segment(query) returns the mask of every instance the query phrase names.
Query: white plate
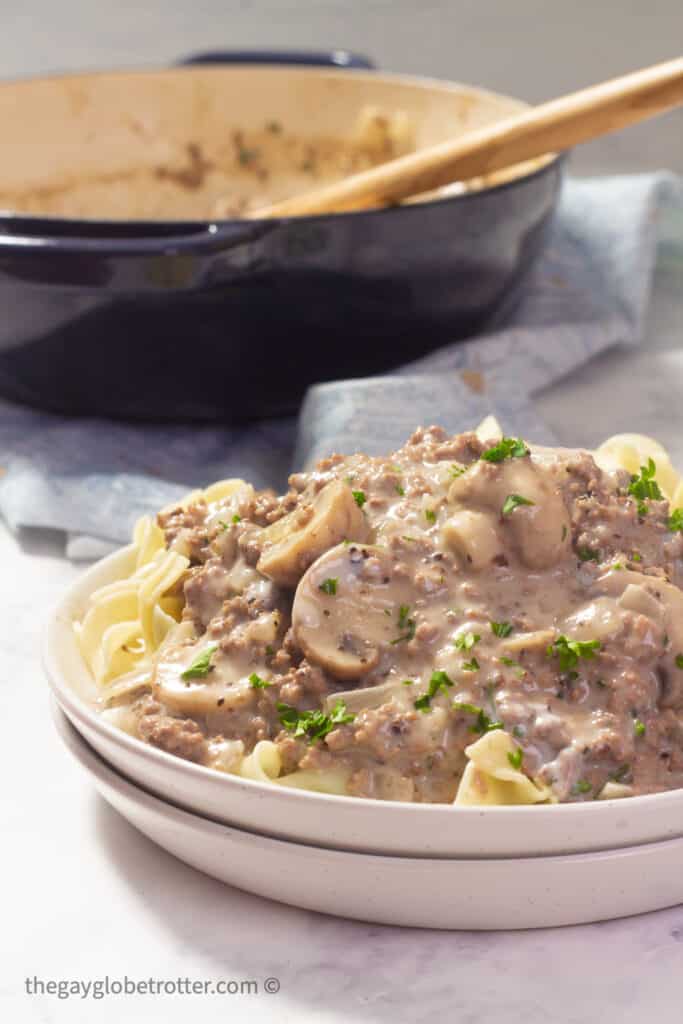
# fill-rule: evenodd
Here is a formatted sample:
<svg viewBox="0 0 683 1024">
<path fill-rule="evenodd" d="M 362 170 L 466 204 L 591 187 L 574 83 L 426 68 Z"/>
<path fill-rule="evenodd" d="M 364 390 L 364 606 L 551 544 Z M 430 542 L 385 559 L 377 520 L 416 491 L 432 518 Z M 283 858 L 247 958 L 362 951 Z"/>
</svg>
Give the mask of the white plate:
<svg viewBox="0 0 683 1024">
<path fill-rule="evenodd" d="M 79 731 L 100 754 L 125 776 L 172 803 L 238 828 L 308 844 L 374 853 L 419 857 L 510 857 L 575 853 L 628 846 L 683 836 L 683 790 L 620 800 L 532 807 L 471 808 L 384 802 L 290 790 L 221 773 L 190 763 L 140 742 L 102 720 L 94 708 L 97 691 L 75 642 L 72 621 L 81 615 L 93 590 L 122 576 L 130 553 L 127 548 L 97 563 L 72 586 L 49 621 L 44 658 L 45 668 L 57 701 Z"/>
<path fill-rule="evenodd" d="M 185 862 L 222 881 L 278 901 L 338 916 L 392 925 L 455 929 L 500 929 L 546 927 L 591 922 L 663 908 L 683 902 L 683 838 L 616 850 L 574 855 L 515 859 L 451 859 L 392 857 L 328 849 L 274 839 L 222 825 L 174 807 L 125 780 L 94 752 L 55 706 L 56 721 L 61 736 L 82 767 L 88 772 L 102 796 L 146 836 Z"/>
</svg>

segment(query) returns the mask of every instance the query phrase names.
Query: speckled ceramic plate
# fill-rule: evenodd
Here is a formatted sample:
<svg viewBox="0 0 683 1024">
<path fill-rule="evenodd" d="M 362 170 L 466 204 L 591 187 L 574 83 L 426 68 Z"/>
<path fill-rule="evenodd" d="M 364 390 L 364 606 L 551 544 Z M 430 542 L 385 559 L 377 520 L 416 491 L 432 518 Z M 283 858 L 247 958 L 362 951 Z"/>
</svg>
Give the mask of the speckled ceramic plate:
<svg viewBox="0 0 683 1024">
<path fill-rule="evenodd" d="M 484 859 L 414 858 L 355 853 L 274 839 L 216 823 L 156 798 L 116 773 L 86 742 L 56 707 L 56 723 L 64 741 L 105 799 L 146 836 L 188 864 L 224 882 L 278 901 L 338 916 L 394 925 L 454 929 L 497 929 L 550 927 L 609 919 L 667 907 L 683 902 L 683 838 L 593 853 L 530 858 Z"/>
<path fill-rule="evenodd" d="M 232 826 L 276 838 L 343 850 L 416 857 L 528 857 L 606 850 L 683 837 L 683 790 L 618 800 L 548 806 L 479 808 L 382 802 L 292 790 L 224 774 L 190 763 L 138 741 L 102 720 L 95 709 L 97 691 L 75 642 L 72 621 L 81 616 L 91 592 L 123 575 L 127 554 L 127 548 L 97 563 L 72 586 L 50 619 L 43 662 L 55 696 L 72 723 L 101 756 L 130 780 L 178 806 Z"/>
</svg>

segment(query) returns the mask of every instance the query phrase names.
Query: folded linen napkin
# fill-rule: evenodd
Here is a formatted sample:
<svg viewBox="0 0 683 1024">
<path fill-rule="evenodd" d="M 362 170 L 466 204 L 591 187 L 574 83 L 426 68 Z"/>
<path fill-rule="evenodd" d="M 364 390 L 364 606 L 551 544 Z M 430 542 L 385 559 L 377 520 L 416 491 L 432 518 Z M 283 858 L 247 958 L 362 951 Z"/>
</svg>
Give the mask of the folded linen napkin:
<svg viewBox="0 0 683 1024">
<path fill-rule="evenodd" d="M 655 259 L 658 212 L 670 204 L 683 204 L 683 184 L 671 174 L 655 174 L 566 181 L 550 239 L 517 307 L 489 324 L 482 335 L 444 347 L 386 377 L 340 381 L 311 387 L 298 417 L 274 419 L 238 427 L 187 424 L 155 426 L 96 419 L 69 419 L 0 401 L 0 512 L 12 530 L 38 526 L 67 532 L 69 557 L 90 559 L 127 540 L 137 517 L 178 499 L 187 489 L 227 476 L 243 476 L 258 486 L 284 487 L 288 472 L 333 451 L 382 453 L 400 445 L 416 425 L 438 422 L 452 432 L 469 428 L 493 411 L 508 432 L 544 443 L 554 439 L 534 410 L 533 395 L 611 345 L 639 343 Z"/>
</svg>

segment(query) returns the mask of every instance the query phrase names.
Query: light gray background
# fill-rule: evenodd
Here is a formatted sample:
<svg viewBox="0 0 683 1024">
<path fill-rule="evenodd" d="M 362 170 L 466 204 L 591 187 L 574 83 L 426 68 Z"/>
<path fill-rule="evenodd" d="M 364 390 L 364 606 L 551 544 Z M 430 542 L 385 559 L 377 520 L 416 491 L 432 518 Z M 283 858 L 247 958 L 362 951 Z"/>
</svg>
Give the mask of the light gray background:
<svg viewBox="0 0 683 1024">
<path fill-rule="evenodd" d="M 0 0 L 0 74 L 7 77 L 40 71 L 163 63 L 193 51 L 222 47 L 346 47 L 372 55 L 383 69 L 444 77 L 479 84 L 537 102 L 645 65 L 678 56 L 683 50 L 683 0 L 439 0 L 107 0 L 27 0 Z M 582 148 L 574 157 L 574 170 L 583 173 L 671 168 L 683 173 L 683 109 Z"/>
</svg>

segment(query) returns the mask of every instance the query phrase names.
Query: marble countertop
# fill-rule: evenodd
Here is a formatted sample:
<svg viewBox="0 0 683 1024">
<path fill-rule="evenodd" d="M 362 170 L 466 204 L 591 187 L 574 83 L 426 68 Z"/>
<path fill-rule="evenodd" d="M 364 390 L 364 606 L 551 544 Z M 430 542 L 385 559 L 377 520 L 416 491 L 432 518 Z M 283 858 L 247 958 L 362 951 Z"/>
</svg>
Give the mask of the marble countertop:
<svg viewBox="0 0 683 1024">
<path fill-rule="evenodd" d="M 507 1024 L 572 1024 L 617 1020 L 622 1024 L 679 1022 L 680 967 L 683 959 L 683 907 L 615 922 L 547 931 L 507 933 L 422 932 L 337 920 L 273 903 L 224 886 L 178 862 L 139 834 L 95 795 L 94 789 L 56 739 L 39 662 L 42 623 L 48 608 L 79 570 L 64 560 L 60 539 L 37 531 L 17 539 L 0 527 L 0 604 L 2 608 L 0 713 L 2 724 L 2 832 L 3 926 L 0 942 L 0 1018 L 15 1022 L 170 1021 L 198 1012 L 202 1021 L 311 1022 L 423 1022 L 445 1019 L 463 1024 L 503 1021 Z M 610 352 L 543 396 L 540 409 L 561 440 L 590 445 L 612 431 L 635 429 L 656 433 L 683 465 L 683 349 L 681 345 L 682 269 L 659 262 L 645 346 L 636 352 Z M 25 978 L 97 980 L 105 977 L 226 980 L 279 978 L 278 994 L 219 996 L 112 996 L 99 1000 L 27 994 Z"/>
</svg>

